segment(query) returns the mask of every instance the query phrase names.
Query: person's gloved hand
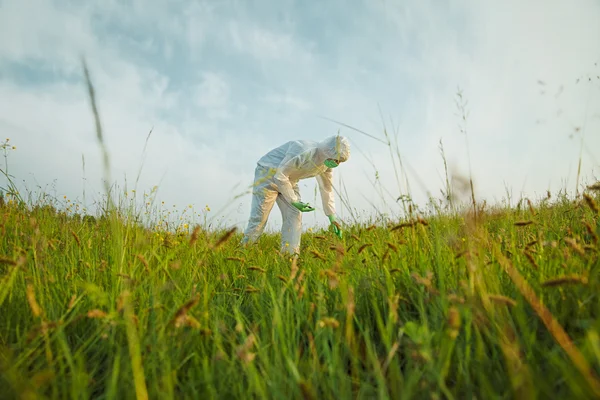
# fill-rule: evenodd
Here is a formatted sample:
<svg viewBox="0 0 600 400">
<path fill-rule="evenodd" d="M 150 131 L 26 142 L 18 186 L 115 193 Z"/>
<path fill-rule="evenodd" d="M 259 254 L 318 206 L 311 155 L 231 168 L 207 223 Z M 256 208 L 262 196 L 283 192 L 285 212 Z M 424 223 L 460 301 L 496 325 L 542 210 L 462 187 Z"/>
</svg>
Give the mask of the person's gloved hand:
<svg viewBox="0 0 600 400">
<path fill-rule="evenodd" d="M 333 214 L 329 216 L 329 218 L 330 222 L 335 234 L 341 239 L 342 239 L 342 235 L 343 237 L 341 226 L 337 220 L 336 216 Z"/>
<path fill-rule="evenodd" d="M 310 206 L 308 203 L 298 202 L 292 202 L 292 205 L 302 212 L 307 212 L 314 211 L 315 209 L 315 208 Z"/>
</svg>

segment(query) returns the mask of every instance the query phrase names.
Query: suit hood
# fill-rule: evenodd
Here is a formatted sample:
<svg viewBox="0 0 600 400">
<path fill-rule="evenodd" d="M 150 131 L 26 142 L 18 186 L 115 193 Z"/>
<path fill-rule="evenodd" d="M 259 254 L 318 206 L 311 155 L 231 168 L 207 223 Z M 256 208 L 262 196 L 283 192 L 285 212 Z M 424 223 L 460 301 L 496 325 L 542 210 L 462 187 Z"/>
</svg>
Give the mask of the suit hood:
<svg viewBox="0 0 600 400">
<path fill-rule="evenodd" d="M 336 135 L 327 138 L 320 142 L 318 146 L 323 153 L 326 157 L 324 158 L 329 158 L 339 160 L 340 162 L 344 162 L 348 160 L 350 156 L 350 145 L 348 140 L 343 136 Z"/>
</svg>

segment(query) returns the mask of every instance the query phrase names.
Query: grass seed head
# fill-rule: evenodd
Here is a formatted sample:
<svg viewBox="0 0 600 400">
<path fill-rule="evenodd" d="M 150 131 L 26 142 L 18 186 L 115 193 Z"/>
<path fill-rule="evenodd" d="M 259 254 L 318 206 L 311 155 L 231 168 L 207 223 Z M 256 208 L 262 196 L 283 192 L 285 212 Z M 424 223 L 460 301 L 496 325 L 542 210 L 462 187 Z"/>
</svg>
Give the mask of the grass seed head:
<svg viewBox="0 0 600 400">
<path fill-rule="evenodd" d="M 147 261 L 144 256 L 140 254 L 136 254 L 135 258 L 136 257 L 144 266 L 147 273 L 148 272 L 150 271 L 148 262 Z"/>
<path fill-rule="evenodd" d="M 577 253 L 582 256 L 586 255 L 585 254 L 585 250 L 579 245 L 575 239 L 567 237 L 566 236 L 563 240 Z"/>
<path fill-rule="evenodd" d="M 516 301 L 508 297 L 501 295 L 493 294 L 489 294 L 488 297 L 490 300 L 496 303 L 511 306 L 513 307 L 517 305 Z"/>
<path fill-rule="evenodd" d="M 595 191 L 599 191 L 600 193 L 600 182 L 596 182 L 596 183 L 587 187 L 588 190 Z"/>
<path fill-rule="evenodd" d="M 532 224 L 535 223 L 531 220 L 527 220 L 525 221 L 518 221 L 514 223 L 515 226 L 519 226 L 519 227 L 523 226 L 527 226 Z"/>
<path fill-rule="evenodd" d="M 368 243 L 361 245 L 358 250 L 357 253 L 358 254 L 359 254 L 367 248 L 367 247 L 372 246 L 373 246 L 373 243 Z"/>
<path fill-rule="evenodd" d="M 229 240 L 237 229 L 237 227 L 234 227 L 229 230 L 223 235 L 222 235 L 214 245 L 213 247 L 216 249 L 220 247 Z"/>
<path fill-rule="evenodd" d="M 597 214 L 600 212 L 599 209 L 599 208 L 595 201 L 591 196 L 586 193 L 584 193 L 583 196 L 588 207 Z"/>
<path fill-rule="evenodd" d="M 588 233 L 591 237 L 594 243 L 598 243 L 599 239 L 597 234 L 589 222 L 585 221 L 584 220 L 584 224 Z"/>
<path fill-rule="evenodd" d="M 578 275 L 566 275 L 560 276 L 555 278 L 549 279 L 541 283 L 541 287 L 550 287 L 559 286 L 567 284 L 576 284 L 587 285 L 588 281 L 586 277 Z"/>
<path fill-rule="evenodd" d="M 539 270 L 539 267 L 532 254 L 528 251 L 524 251 L 524 254 L 532 266 L 537 270 Z"/>
<path fill-rule="evenodd" d="M 340 325 L 340 323 L 334 318 L 330 317 L 326 317 L 318 321 L 318 326 L 319 328 L 323 328 L 327 327 L 337 329 Z"/>
<path fill-rule="evenodd" d="M 81 248 L 81 241 L 78 235 L 72 230 L 70 232 L 71 234 L 74 238 L 79 248 L 80 246 Z"/>
</svg>

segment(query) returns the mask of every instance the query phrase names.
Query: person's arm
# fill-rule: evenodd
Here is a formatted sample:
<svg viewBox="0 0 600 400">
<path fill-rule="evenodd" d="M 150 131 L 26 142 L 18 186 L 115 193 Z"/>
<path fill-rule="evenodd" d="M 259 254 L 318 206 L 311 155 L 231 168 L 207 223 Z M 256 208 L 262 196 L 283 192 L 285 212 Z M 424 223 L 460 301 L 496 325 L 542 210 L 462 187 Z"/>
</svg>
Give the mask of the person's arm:
<svg viewBox="0 0 600 400">
<path fill-rule="evenodd" d="M 283 195 L 284 199 L 290 203 L 298 202 L 298 197 L 293 189 L 292 185 L 289 179 L 289 174 L 293 171 L 300 169 L 301 160 L 300 156 L 296 156 L 288 159 L 284 159 L 283 161 L 276 170 L 273 178 L 275 182 L 278 187 L 280 193 Z"/>
<path fill-rule="evenodd" d="M 323 210 L 326 216 L 330 217 L 331 215 L 335 215 L 335 203 L 333 187 L 333 173 L 331 169 L 327 169 L 326 171 L 321 174 L 316 176 L 316 179 L 318 183 L 322 201 Z"/>
</svg>

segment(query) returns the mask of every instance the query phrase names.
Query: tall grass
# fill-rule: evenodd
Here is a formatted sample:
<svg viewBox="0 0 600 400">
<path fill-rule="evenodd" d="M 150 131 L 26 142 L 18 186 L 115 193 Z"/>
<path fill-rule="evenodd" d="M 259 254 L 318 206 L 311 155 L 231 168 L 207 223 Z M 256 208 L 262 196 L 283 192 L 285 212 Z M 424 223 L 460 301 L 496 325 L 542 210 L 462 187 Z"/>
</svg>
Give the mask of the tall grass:
<svg viewBox="0 0 600 400">
<path fill-rule="evenodd" d="M 302 257 L 292 260 L 277 253 L 278 235 L 267 235 L 255 247 L 238 248 L 239 234 L 232 231 L 211 233 L 198 228 L 191 234 L 146 229 L 125 218 L 116 224 L 105 218 L 83 220 L 57 211 L 54 207 L 26 207 L 9 199 L 1 209 L 0 367 L 5 397 L 44 395 L 51 398 L 78 397 L 139 398 L 216 398 L 245 397 L 290 398 L 374 397 L 381 398 L 495 398 L 499 397 L 590 398 L 598 395 L 600 285 L 598 212 L 588 204 L 598 204 L 598 196 L 589 195 L 589 202 L 574 202 L 563 198 L 521 210 L 500 209 L 480 215 L 479 223 L 456 216 L 430 215 L 388 226 L 350 226 L 343 242 L 324 231 L 304 234 Z"/>
</svg>

